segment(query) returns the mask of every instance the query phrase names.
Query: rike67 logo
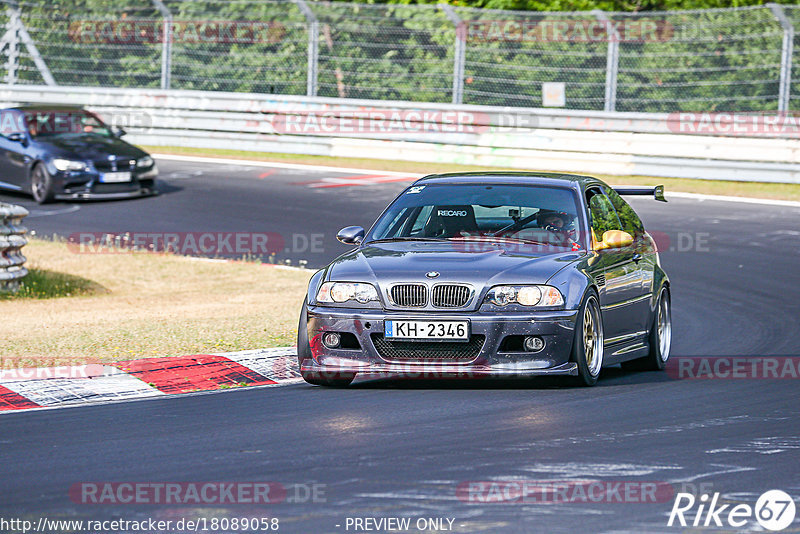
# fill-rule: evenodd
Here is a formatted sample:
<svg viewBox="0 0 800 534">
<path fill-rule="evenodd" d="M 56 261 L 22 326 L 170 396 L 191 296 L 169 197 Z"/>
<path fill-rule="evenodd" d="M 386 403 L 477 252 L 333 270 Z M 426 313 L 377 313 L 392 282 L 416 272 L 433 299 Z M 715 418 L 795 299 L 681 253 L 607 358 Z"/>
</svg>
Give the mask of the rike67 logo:
<svg viewBox="0 0 800 534">
<path fill-rule="evenodd" d="M 723 504 L 719 503 L 720 493 L 714 493 L 710 498 L 708 494 L 704 494 L 697 498 L 689 493 L 677 493 L 668 521 L 668 526 L 721 527 L 725 526 L 750 530 L 755 526 L 752 522 L 756 522 L 763 528 L 770 531 L 779 531 L 788 527 L 795 520 L 796 506 L 791 496 L 780 490 L 769 490 L 762 494 L 757 500 L 754 507 L 748 504 Z"/>
</svg>

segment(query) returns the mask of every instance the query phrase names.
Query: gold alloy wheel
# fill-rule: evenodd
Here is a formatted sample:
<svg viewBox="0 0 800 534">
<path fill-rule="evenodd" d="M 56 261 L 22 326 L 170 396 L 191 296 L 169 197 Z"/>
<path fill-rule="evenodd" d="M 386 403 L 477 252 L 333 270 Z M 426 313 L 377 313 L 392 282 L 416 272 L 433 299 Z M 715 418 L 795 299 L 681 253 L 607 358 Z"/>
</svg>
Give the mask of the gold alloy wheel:
<svg viewBox="0 0 800 534">
<path fill-rule="evenodd" d="M 603 353 L 603 337 L 600 325 L 600 319 L 594 299 L 591 299 L 587 304 L 584 311 L 583 324 L 583 345 L 586 362 L 589 373 L 593 376 L 597 376 L 602 365 Z"/>
</svg>

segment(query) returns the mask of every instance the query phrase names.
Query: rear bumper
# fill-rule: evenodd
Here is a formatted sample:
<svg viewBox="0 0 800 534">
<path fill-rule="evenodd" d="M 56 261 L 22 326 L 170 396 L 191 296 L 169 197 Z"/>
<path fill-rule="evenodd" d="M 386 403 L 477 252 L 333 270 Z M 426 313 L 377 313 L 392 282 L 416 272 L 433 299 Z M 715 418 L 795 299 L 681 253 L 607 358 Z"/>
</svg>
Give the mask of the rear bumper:
<svg viewBox="0 0 800 534">
<path fill-rule="evenodd" d="M 306 372 L 332 376 L 337 374 L 425 378 L 513 377 L 551 375 L 577 375 L 577 366 L 569 360 L 573 345 L 576 310 L 500 314 L 475 312 L 442 314 L 395 312 L 375 310 L 308 307 L 308 336 L 313 357 L 302 362 L 301 369 Z M 485 337 L 477 355 L 465 360 L 432 360 L 425 357 L 394 359 L 379 351 L 373 339 L 384 334 L 384 320 L 400 318 L 434 320 L 469 320 L 471 334 Z M 503 343 L 507 336 L 528 336 L 540 336 L 546 343 L 540 352 L 506 351 Z M 358 347 L 330 349 L 321 343 L 322 335 L 327 332 L 350 333 L 358 341 Z"/>
</svg>

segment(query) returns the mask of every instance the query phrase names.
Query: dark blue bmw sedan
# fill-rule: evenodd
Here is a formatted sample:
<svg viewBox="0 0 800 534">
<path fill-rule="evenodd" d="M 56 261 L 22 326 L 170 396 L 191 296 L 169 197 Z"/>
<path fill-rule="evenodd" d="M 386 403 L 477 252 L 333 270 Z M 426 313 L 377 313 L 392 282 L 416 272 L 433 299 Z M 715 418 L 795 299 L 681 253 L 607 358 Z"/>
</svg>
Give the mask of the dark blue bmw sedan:
<svg viewBox="0 0 800 534">
<path fill-rule="evenodd" d="M 32 194 L 37 203 L 45 203 L 59 199 L 69 200 L 127 198 L 156 194 L 155 179 L 158 173 L 154 160 L 144 151 L 120 139 L 125 132 L 121 130 L 114 131 L 93 113 L 76 106 L 37 105 L 11 108 L 0 111 L 0 187 Z"/>
</svg>

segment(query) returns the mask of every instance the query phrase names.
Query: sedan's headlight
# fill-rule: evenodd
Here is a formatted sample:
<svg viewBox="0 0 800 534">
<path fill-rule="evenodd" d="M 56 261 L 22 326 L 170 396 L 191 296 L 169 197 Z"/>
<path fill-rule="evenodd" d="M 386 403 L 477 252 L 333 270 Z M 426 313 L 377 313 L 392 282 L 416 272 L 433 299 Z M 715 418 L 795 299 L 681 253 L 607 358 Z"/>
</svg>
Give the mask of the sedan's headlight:
<svg viewBox="0 0 800 534">
<path fill-rule="evenodd" d="M 53 163 L 57 170 L 62 171 L 82 171 L 86 169 L 86 163 L 81 161 L 67 160 L 69 159 L 54 158 Z"/>
<path fill-rule="evenodd" d="M 149 167 L 153 165 L 154 161 L 151 156 L 146 156 L 144 157 L 139 159 L 136 164 L 137 168 L 144 168 Z"/>
<path fill-rule="evenodd" d="M 364 304 L 374 301 L 378 301 L 378 295 L 377 291 L 373 285 L 366 283 L 334 282 L 325 282 L 320 287 L 318 291 L 316 301 L 326 303 L 342 303 L 353 300 L 359 303 Z"/>
<path fill-rule="evenodd" d="M 524 306 L 560 306 L 564 304 L 563 296 L 557 288 L 545 285 L 526 285 L 522 286 L 496 286 L 491 289 L 486 297 L 486 301 L 490 302 L 498 306 L 505 306 L 511 304 L 518 304 Z"/>
</svg>

